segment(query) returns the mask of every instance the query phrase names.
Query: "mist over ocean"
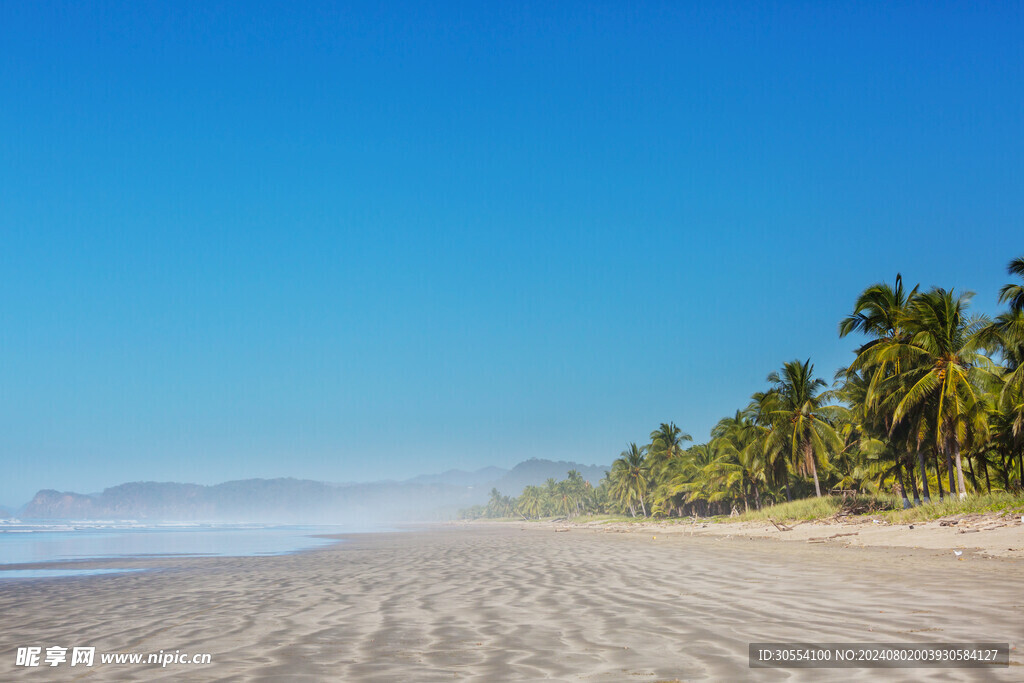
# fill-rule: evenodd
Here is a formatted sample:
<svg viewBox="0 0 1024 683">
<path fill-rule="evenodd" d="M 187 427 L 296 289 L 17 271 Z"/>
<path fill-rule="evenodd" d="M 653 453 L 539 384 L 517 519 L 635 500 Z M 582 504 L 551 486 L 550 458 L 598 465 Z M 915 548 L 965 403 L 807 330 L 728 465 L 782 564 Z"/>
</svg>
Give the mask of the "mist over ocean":
<svg viewBox="0 0 1024 683">
<path fill-rule="evenodd" d="M 320 537 L 329 534 L 352 533 L 370 530 L 365 526 L 185 523 L 145 523 L 128 520 L 112 521 L 80 521 L 25 523 L 18 520 L 0 521 L 0 579 L 26 576 L 23 568 L 17 569 L 11 566 L 99 559 L 174 556 L 238 556 L 279 555 L 322 546 L 338 541 Z M 54 576 L 53 570 L 49 570 L 35 575 Z"/>
</svg>

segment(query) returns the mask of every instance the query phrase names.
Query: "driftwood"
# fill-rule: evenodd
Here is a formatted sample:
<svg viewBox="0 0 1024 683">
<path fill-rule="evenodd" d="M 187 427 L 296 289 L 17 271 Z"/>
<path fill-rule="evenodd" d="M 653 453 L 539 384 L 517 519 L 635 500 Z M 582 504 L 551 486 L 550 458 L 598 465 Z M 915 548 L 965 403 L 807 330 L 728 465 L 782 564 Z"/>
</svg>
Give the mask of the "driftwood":
<svg viewBox="0 0 1024 683">
<path fill-rule="evenodd" d="M 854 536 L 859 534 L 859 532 L 848 532 L 846 533 L 839 533 L 825 537 L 818 537 L 808 538 L 807 541 L 809 543 L 823 543 L 836 538 L 850 536 Z"/>
<path fill-rule="evenodd" d="M 769 518 L 767 519 L 780 531 L 791 531 L 792 527 L 780 524 L 776 522 L 773 519 Z"/>
</svg>

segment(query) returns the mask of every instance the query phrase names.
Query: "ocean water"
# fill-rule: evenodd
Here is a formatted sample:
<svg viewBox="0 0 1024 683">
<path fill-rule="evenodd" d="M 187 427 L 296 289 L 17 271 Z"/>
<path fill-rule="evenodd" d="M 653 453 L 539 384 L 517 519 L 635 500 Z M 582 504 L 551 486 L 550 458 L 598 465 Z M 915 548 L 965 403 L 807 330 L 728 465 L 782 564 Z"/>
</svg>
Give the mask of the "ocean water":
<svg viewBox="0 0 1024 683">
<path fill-rule="evenodd" d="M 64 523 L 35 523 L 4 519 L 0 524 L 0 578 L 41 578 L 49 576 L 71 576 L 102 573 L 111 573 L 111 569 L 13 569 L 5 566 L 32 563 L 54 563 L 72 560 L 138 557 L 183 556 L 236 556 L 279 555 L 317 547 L 335 542 L 314 535 L 345 533 L 354 530 L 338 526 L 299 526 L 289 525 L 170 523 L 156 524 L 131 521 L 71 521 Z"/>
</svg>

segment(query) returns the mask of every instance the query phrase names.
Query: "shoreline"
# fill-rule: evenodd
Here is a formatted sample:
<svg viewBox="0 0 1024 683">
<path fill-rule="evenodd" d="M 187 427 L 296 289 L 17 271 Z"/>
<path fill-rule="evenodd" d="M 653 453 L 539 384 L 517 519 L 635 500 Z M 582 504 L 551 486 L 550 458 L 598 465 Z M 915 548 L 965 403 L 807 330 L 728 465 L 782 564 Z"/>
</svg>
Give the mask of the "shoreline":
<svg viewBox="0 0 1024 683">
<path fill-rule="evenodd" d="M 634 521 L 600 520 L 577 522 L 570 519 L 552 520 L 477 520 L 453 522 L 456 527 L 493 524 L 526 526 L 561 531 L 654 535 L 661 534 L 743 540 L 764 539 L 783 542 L 826 545 L 834 547 L 866 547 L 932 551 L 963 552 L 962 557 L 995 558 L 1024 561 L 1024 524 L 1019 517 L 993 514 L 960 515 L 921 522 L 895 524 L 870 516 L 853 518 L 781 522 L 768 520 L 748 521 L 714 521 L 710 519 L 666 519 Z"/>
</svg>

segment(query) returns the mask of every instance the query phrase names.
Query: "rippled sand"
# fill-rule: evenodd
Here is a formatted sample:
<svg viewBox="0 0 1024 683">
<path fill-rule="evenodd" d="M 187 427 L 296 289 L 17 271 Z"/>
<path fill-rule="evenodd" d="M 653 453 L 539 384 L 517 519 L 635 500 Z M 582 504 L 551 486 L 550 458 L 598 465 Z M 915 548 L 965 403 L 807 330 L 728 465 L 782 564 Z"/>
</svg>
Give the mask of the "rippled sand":
<svg viewBox="0 0 1024 683">
<path fill-rule="evenodd" d="M 0 680 L 208 680 L 473 681 L 846 680 L 867 676 L 875 680 L 1021 680 L 1020 655 L 1012 650 L 1010 670 L 751 670 L 746 657 L 751 641 L 906 642 L 953 641 L 1007 641 L 1017 647 L 1024 639 L 1024 563 L 1014 559 L 955 561 L 944 552 L 818 547 L 734 539 L 569 532 L 506 525 L 442 528 L 406 533 L 361 535 L 327 548 L 281 557 L 148 559 L 75 566 L 154 566 L 163 568 L 130 574 L 0 583 Z M 95 646 L 98 652 L 210 652 L 212 665 L 108 665 L 23 669 L 14 666 L 16 648 L 27 645 Z"/>
</svg>

